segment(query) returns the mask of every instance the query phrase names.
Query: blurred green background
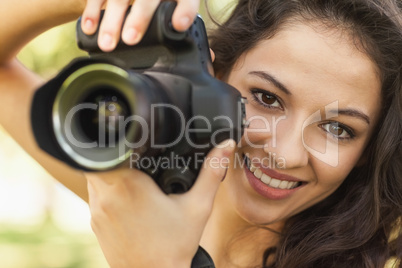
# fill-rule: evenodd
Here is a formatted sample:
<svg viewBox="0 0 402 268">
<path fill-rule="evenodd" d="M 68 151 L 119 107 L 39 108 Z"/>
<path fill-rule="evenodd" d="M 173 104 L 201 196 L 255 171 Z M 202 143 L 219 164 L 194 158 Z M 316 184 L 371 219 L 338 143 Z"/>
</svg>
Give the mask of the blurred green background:
<svg viewBox="0 0 402 268">
<path fill-rule="evenodd" d="M 102 268 L 108 266 L 90 226 L 90 216 L 87 204 L 66 189 L 49 175 L 15 143 L 12 138 L 0 127 L 0 268 Z M 19 53 L 18 57 L 28 68 L 33 70 L 47 80 L 52 77 L 74 58 L 80 56 L 86 56 L 86 54 L 78 49 L 75 38 L 75 21 L 52 29 L 34 39 Z M 209 1 L 209 8 L 217 19 L 222 19 L 222 12 L 215 12 L 227 7 L 228 0 L 223 1 Z M 206 22 L 207 27 L 211 26 L 204 4 L 199 11 Z"/>
</svg>

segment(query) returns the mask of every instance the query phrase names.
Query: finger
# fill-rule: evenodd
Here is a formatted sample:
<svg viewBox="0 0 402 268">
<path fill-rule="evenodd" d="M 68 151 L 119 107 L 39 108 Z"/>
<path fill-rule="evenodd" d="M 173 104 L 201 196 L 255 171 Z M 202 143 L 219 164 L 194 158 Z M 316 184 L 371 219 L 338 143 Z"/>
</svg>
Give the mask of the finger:
<svg viewBox="0 0 402 268">
<path fill-rule="evenodd" d="M 100 209 L 99 202 L 99 191 L 97 188 L 96 181 L 94 181 L 93 176 L 87 177 L 89 176 L 86 176 L 87 180 L 88 198 L 88 203 L 90 211 L 92 215 L 91 220 L 91 226 L 94 231 L 93 221 L 92 219 L 97 217 L 102 214 L 102 210 Z"/>
<path fill-rule="evenodd" d="M 141 198 L 142 196 L 147 197 L 147 193 L 156 191 L 160 191 L 160 190 L 154 180 L 147 174 L 142 171 L 135 169 L 129 169 L 123 168 L 109 171 L 95 172 L 89 172 L 85 173 L 88 183 L 88 191 L 92 190 L 89 194 L 91 200 L 91 195 L 97 196 L 98 203 L 110 203 L 107 197 L 109 194 L 121 196 L 119 200 L 129 200 L 131 195 Z"/>
<path fill-rule="evenodd" d="M 84 33 L 88 35 L 93 35 L 96 31 L 98 26 L 100 15 L 101 8 L 104 2 L 104 0 L 87 0 L 87 3 L 82 16 L 81 23 L 81 27 Z"/>
<path fill-rule="evenodd" d="M 127 177 L 132 177 L 131 170 L 120 169 L 116 170 L 99 172 L 88 172 L 84 173 L 87 180 L 87 184 L 89 199 L 89 206 L 97 208 L 104 203 L 108 195 L 116 191 L 120 191 L 126 187 L 124 186 Z"/>
<path fill-rule="evenodd" d="M 107 2 L 105 13 L 100 27 L 98 39 L 98 44 L 101 50 L 108 52 L 112 51 L 116 46 L 120 38 L 121 29 L 129 3 L 131 1 L 125 0 L 121 0 L 117 1 L 111 1 Z"/>
<path fill-rule="evenodd" d="M 89 172 L 85 174 L 87 180 L 87 184 L 89 199 L 89 206 L 93 220 L 94 219 L 100 220 L 110 213 L 117 212 L 122 204 L 128 203 L 126 181 L 127 176 L 130 176 L 129 171 L 121 170 L 112 170 L 114 171 L 98 172 Z M 113 198 L 117 196 L 120 198 Z"/>
<path fill-rule="evenodd" d="M 236 146 L 235 140 L 226 140 L 215 147 L 211 151 L 206 157 L 203 164 L 198 177 L 194 185 L 187 194 L 193 198 L 194 203 L 204 203 L 208 207 L 212 206 L 213 200 L 216 193 L 221 182 L 226 175 L 226 171 L 229 166 L 230 160 Z"/>
<path fill-rule="evenodd" d="M 139 42 L 146 31 L 148 27 L 154 13 L 160 1 L 158 0 L 136 0 L 133 5 L 130 12 L 125 21 L 122 34 L 122 39 L 126 44 L 130 45 L 134 45 Z"/>
<path fill-rule="evenodd" d="M 198 8 L 199 10 L 200 1 L 198 0 L 177 0 L 178 3 L 173 15 L 172 20 L 173 27 L 178 31 L 184 31 L 188 29 L 192 24 L 197 14 Z"/>
</svg>

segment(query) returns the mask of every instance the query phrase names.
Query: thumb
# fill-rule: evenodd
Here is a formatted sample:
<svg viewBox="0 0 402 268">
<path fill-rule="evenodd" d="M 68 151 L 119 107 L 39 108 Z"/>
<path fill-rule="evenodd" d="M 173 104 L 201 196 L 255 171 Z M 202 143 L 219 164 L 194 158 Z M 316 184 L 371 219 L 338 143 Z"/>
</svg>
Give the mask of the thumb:
<svg viewBox="0 0 402 268">
<path fill-rule="evenodd" d="M 195 183 L 188 193 L 190 195 L 194 198 L 200 202 L 208 202 L 209 199 L 212 205 L 212 203 L 215 195 L 221 182 L 225 176 L 230 163 L 231 156 L 235 150 L 236 144 L 235 140 L 230 139 L 222 142 L 210 151 L 204 160 L 203 164 L 198 177 Z"/>
</svg>

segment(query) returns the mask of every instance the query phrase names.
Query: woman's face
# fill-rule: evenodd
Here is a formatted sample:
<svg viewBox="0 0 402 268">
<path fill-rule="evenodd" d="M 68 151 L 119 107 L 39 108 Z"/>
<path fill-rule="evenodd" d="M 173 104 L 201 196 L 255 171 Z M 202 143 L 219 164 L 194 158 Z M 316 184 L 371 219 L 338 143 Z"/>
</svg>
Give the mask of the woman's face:
<svg viewBox="0 0 402 268">
<path fill-rule="evenodd" d="M 262 41 L 239 59 L 228 77 L 227 82 L 237 88 L 248 101 L 246 107 L 247 115 L 250 125 L 246 131 L 220 191 L 226 208 L 231 208 L 246 221 L 256 224 L 267 224 L 285 220 L 326 198 L 338 188 L 352 169 L 364 161 L 364 151 L 378 120 L 381 103 L 380 89 L 381 85 L 376 66 L 367 55 L 357 48 L 349 36 L 337 30 L 325 29 L 318 25 L 297 24 L 284 28 L 271 39 Z"/>
</svg>

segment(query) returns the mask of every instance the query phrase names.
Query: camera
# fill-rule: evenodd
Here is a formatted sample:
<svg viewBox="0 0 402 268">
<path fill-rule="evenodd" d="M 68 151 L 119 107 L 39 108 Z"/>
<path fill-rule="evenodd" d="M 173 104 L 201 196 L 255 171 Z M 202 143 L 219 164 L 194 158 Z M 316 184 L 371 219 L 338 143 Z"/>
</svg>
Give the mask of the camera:
<svg viewBox="0 0 402 268">
<path fill-rule="evenodd" d="M 75 168 L 87 171 L 102 171 L 124 166 L 139 168 L 151 176 L 165 193 L 180 193 L 188 191 L 195 181 L 205 157 L 212 147 L 229 138 L 239 141 L 247 124 L 245 117 L 245 100 L 235 88 L 213 77 L 213 71 L 205 27 L 201 17 L 197 16 L 189 30 L 182 32 L 175 31 L 171 24 L 171 19 L 176 3 L 165 1 L 159 5 L 141 42 L 134 46 L 125 45 L 121 40 L 114 51 L 106 53 L 101 51 L 97 44 L 97 33 L 88 37 L 82 32 L 79 19 L 77 23 L 77 44 L 83 50 L 88 52 L 89 56 L 75 59 L 52 79 L 38 89 L 34 96 L 31 109 L 31 119 L 34 136 L 39 147 L 52 156 Z"/>
</svg>

